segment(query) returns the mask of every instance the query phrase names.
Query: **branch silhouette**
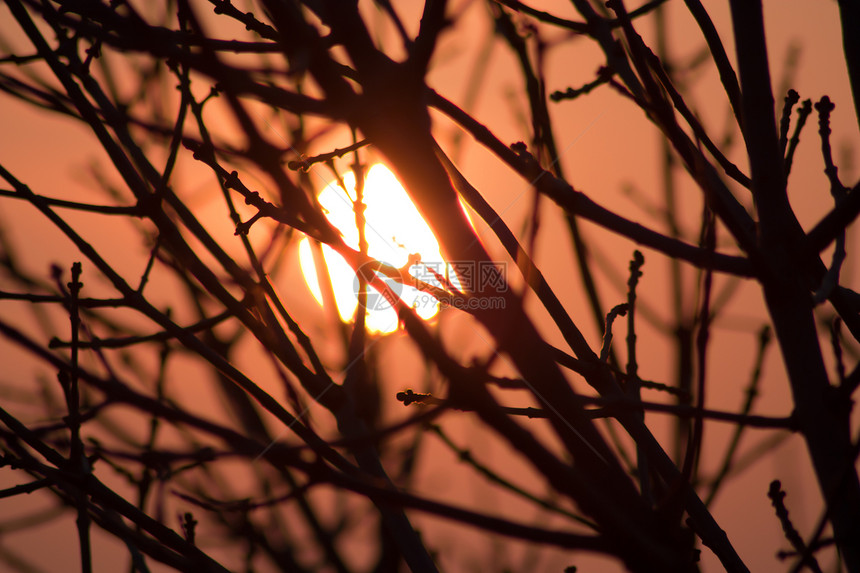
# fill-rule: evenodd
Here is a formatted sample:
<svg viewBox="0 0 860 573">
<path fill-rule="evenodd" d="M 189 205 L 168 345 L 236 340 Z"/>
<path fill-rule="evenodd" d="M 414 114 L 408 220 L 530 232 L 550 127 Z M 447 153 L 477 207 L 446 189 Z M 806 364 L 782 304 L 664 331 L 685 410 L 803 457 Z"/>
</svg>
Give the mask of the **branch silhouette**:
<svg viewBox="0 0 860 573">
<path fill-rule="evenodd" d="M 821 94 L 775 93 L 761 0 L 732 0 L 725 19 L 695 0 L 676 6 L 661 0 L 632 5 L 574 0 L 566 13 L 512 0 L 466 3 L 426 0 L 421 8 L 394 2 L 180 0 L 176 2 L 6 0 L 0 34 L 0 98 L 35 110 L 39 122 L 62 121 L 98 159 L 67 177 L 52 146 L 31 150 L 49 184 L 11 156 L 0 158 L 0 340 L 9 371 L 0 382 L 0 466 L 13 479 L 0 492 L 0 504 L 44 498 L 69 510 L 51 516 L 76 540 L 80 570 L 149 570 L 153 561 L 179 571 L 440 571 L 480 564 L 482 569 L 535 570 L 530 555 L 560 570 L 579 562 L 638 571 L 746 570 L 759 561 L 720 504 L 742 499 L 733 478 L 749 469 L 749 451 L 770 457 L 788 435 L 802 440 L 822 505 L 818 522 L 790 521 L 778 479 L 768 493 L 791 548 L 757 547 L 772 559 L 796 555 L 798 568 L 860 570 L 860 494 L 852 420 L 853 393 L 860 384 L 860 296 L 851 277 L 853 223 L 860 212 L 860 192 L 836 134 L 860 108 L 854 2 L 839 2 L 842 60 L 853 102 Z M 623 202 L 615 199 L 614 176 L 628 167 L 620 144 L 585 169 L 565 153 L 576 142 L 565 114 L 597 102 L 632 111 L 657 140 L 659 183 L 640 172 Z M 379 161 L 389 167 L 434 234 L 444 262 L 371 228 L 367 172 Z M 806 228 L 791 183 L 809 187 L 799 134 L 815 111 L 826 188 L 806 190 L 833 206 Z M 669 42 L 680 32 L 668 22 L 683 9 L 702 52 L 693 61 L 676 55 Z M 319 194 L 332 175 L 348 201 L 349 227 L 340 228 Z M 371 298 L 391 308 L 393 335 L 370 329 Z M 585 78 L 558 58 L 587 52 L 599 62 Z M 376 253 L 373 235 L 410 255 L 405 266 Z M 515 540 L 509 552 L 482 555 L 473 540 Z M 754 351 L 750 363 L 723 344 L 731 329 Z M 517 87 L 509 98 L 497 91 L 491 56 L 505 62 L 500 78 Z M 406 288 L 431 300 L 435 317 L 422 319 Z M 483 46 L 473 62 L 450 45 L 475 39 Z M 121 564 L 113 563 L 98 530 L 120 541 Z M 767 413 L 763 388 L 780 394 L 781 414 Z M 3 567 L 29 562 L 11 548 L 0 552 Z M 338 301 L 341 283 L 355 295 L 355 311 Z M 743 396 L 735 408 L 720 399 L 729 386 Z M 483 103 L 505 99 L 514 120 Z M 340 255 L 348 271 L 339 278 L 331 255 Z M 35 261 L 61 259 L 47 275 Z M 700 99 L 706 73 L 714 79 L 710 94 Z M 714 108 L 723 113 L 728 126 L 714 124 Z M 432 482 L 439 473 L 462 488 Z M 316 279 L 320 304 L 307 291 Z"/>
</svg>

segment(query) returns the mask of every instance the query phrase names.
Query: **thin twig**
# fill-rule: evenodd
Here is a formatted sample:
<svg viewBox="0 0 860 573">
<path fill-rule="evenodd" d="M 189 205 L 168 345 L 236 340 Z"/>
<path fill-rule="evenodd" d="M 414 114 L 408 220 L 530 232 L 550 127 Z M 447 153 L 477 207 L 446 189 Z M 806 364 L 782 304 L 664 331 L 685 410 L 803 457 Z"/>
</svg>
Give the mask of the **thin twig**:
<svg viewBox="0 0 860 573">
<path fill-rule="evenodd" d="M 799 94 L 795 90 L 790 89 L 784 100 L 784 104 L 780 124 L 780 133 L 779 140 L 781 153 L 785 156 L 786 150 L 788 143 L 788 133 L 790 126 L 791 115 L 793 108 L 798 102 L 800 98 Z"/>
<path fill-rule="evenodd" d="M 785 173 L 786 177 L 790 174 L 794 155 L 800 140 L 800 134 L 805 124 L 808 117 L 812 112 L 812 103 L 810 99 L 805 99 L 798 111 L 798 116 L 794 131 L 790 140 L 789 140 L 787 149 L 785 153 Z"/>
<path fill-rule="evenodd" d="M 457 456 L 459 460 L 470 466 L 489 481 L 526 499 L 547 510 L 558 513 L 585 525 L 593 529 L 597 529 L 596 523 L 561 507 L 557 504 L 540 498 L 528 492 L 499 475 L 487 466 L 478 461 L 469 450 L 458 447 L 438 424 L 431 424 L 430 428 L 451 450 Z"/>
<path fill-rule="evenodd" d="M 755 401 L 758 396 L 758 387 L 762 378 L 765 355 L 772 339 L 772 335 L 769 326 L 765 326 L 760 331 L 758 339 L 758 347 L 754 364 L 748 385 L 747 385 L 745 401 L 739 413 L 747 417 L 752 410 Z M 710 490 L 705 500 L 707 507 L 711 505 L 724 481 L 730 473 L 734 465 L 735 457 L 742 435 L 746 427 L 745 425 L 738 425 L 734 431 L 720 468 L 710 483 Z"/>
<path fill-rule="evenodd" d="M 784 503 L 785 493 L 781 488 L 780 480 L 773 480 L 769 486 L 768 495 L 771 501 L 781 525 L 786 538 L 798 553 L 804 555 L 805 564 L 809 566 L 814 573 L 823 573 L 815 557 L 807 552 L 806 545 L 789 518 L 789 513 Z"/>
<path fill-rule="evenodd" d="M 89 462 L 84 455 L 83 445 L 80 434 L 80 398 L 77 373 L 78 367 L 80 320 L 78 301 L 79 294 L 83 285 L 80 281 L 82 266 L 80 262 L 75 262 L 71 269 L 71 280 L 68 284 L 69 294 L 69 311 L 71 326 L 71 348 L 70 372 L 61 372 L 60 377 L 66 397 L 68 408 L 68 424 L 70 432 L 70 445 L 69 463 L 71 471 L 80 473 L 82 479 L 90 473 Z M 75 495 L 77 508 L 77 525 L 82 573 L 90 573 L 92 569 L 92 558 L 90 536 L 90 520 L 87 495 L 82 492 Z"/>
</svg>

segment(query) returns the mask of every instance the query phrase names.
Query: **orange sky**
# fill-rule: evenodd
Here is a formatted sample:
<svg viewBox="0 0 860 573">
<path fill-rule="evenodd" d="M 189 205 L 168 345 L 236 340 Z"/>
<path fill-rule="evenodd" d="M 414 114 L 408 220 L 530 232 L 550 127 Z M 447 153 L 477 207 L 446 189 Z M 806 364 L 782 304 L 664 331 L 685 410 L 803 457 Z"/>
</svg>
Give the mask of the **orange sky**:
<svg viewBox="0 0 860 573">
<path fill-rule="evenodd" d="M 584 98 L 551 105 L 562 168 L 569 181 L 599 203 L 648 226 L 657 227 L 654 217 L 624 190 L 632 184 L 647 203 L 660 200 L 657 134 L 640 111 L 605 87 Z M 826 93 L 837 104 L 832 123 L 834 150 L 851 150 L 855 164 L 842 164 L 843 182 L 855 182 L 860 142 L 842 57 L 836 3 L 829 0 L 783 0 L 764 2 L 769 52 L 777 87 L 790 46 L 801 46 L 791 86 L 814 101 Z M 818 517 L 820 498 L 801 440 L 795 436 L 726 487 L 713 510 L 752 571 L 774 570 L 776 549 L 788 548 L 765 493 L 770 479 L 782 479 L 791 513 L 806 536 Z M 0 93 L 0 162 L 36 193 L 81 201 L 104 202 L 85 169 L 106 159 L 89 131 L 69 120 L 36 112 Z M 746 285 L 714 328 L 708 408 L 736 411 L 753 361 L 755 331 L 765 317 L 758 288 Z M 595 349 L 600 347 L 598 329 L 590 318 L 574 268 L 567 230 L 559 209 L 543 198 L 535 260 Z M 531 519 L 529 508 L 476 480 L 438 441 L 429 440 L 423 455 L 428 463 L 416 486 L 418 491 L 447 501 L 492 508 L 505 517 Z M 490 28 L 481 3 L 452 2 L 453 8 L 466 14 L 441 41 L 428 82 L 433 88 L 456 102 L 463 102 L 473 66 Z M 516 118 L 528 105 L 521 94 L 510 96 L 522 87 L 511 52 L 497 39 L 473 113 L 507 143 L 525 139 Z M 527 185 L 465 137 L 457 165 L 517 234 L 526 226 L 533 194 Z M 25 250 L 27 268 L 46 274 L 53 261 L 66 268 L 81 256 L 30 206 L 0 198 L 0 225 Z M 813 116 L 806 126 L 789 184 L 792 205 L 807 229 L 832 207 Z M 284 254 L 288 259 L 276 282 L 287 306 L 319 347 L 324 358 L 338 362 L 339 349 L 325 348 L 337 329 L 331 315 L 321 311 L 301 280 L 295 242 Z M 120 272 L 134 277 L 143 269 L 148 251 L 124 220 L 70 213 L 69 220 L 84 231 Z M 496 551 L 509 552 L 515 564 L 528 557 L 523 545 L 515 542 L 500 547 L 470 529 L 420 515 L 414 520 L 453 563 L 478 563 Z M 392 395 L 405 387 L 421 388 L 424 374 L 415 349 L 398 333 L 376 345 L 386 410 L 392 418 L 406 415 Z M 199 169 L 188 156 L 180 161 L 177 177 L 196 213 L 229 244 L 233 226 L 225 216 L 210 173 Z M 587 83 L 602 62 L 601 54 L 583 39 L 548 53 L 547 90 L 552 91 Z M 482 457 L 540 492 L 544 485 L 503 446 L 490 440 L 485 429 L 466 417 L 446 416 L 446 428 L 464 445 L 479 447 Z M 484 335 L 470 318 L 450 311 L 438 320 L 451 353 L 464 361 L 490 353 Z M 50 570 L 53 558 L 35 551 L 46 537 L 59 540 L 55 555 L 78 558 L 71 519 L 9 538 L 9 546 L 33 547 L 32 559 Z M 669 322 L 666 258 L 645 249 L 646 265 L 638 296 L 663 323 Z M 714 70 L 703 71 L 691 93 L 706 125 L 719 135 L 729 109 Z M 674 366 L 667 358 L 671 347 L 643 320 L 640 335 L 640 375 L 651 380 L 669 380 Z M 792 406 L 776 347 L 769 354 L 757 413 L 786 416 Z M 582 226 L 595 251 L 623 280 L 634 245 L 586 223 Z M 701 48 L 681 2 L 668 2 L 669 44 L 681 62 Z M 28 385 L 36 368 L 4 340 L 0 340 L 0 363 L 12 364 L 0 382 Z M 679 179 L 684 229 L 693 235 L 698 230 L 700 192 Z M 705 2 L 731 55 L 733 49 L 726 2 Z M 709 422 L 704 450 L 722 452 L 731 427 Z M 530 300 L 532 316 L 551 343 L 564 344 L 546 315 Z M 105 550 L 96 571 L 116 571 L 111 556 L 124 551 L 117 543 L 98 538 Z M 624 300 L 609 276 L 597 274 L 607 308 Z M 539 570 L 557 570 L 570 563 L 569 554 L 548 549 Z M 434 131 L 443 146 L 450 150 L 453 124 L 434 113 Z M 857 288 L 857 253 L 851 254 L 849 234 L 849 257 L 842 276 L 844 284 Z M 322 140 L 318 152 L 349 144 L 345 133 L 337 131 Z M 89 296 L 111 295 L 105 282 L 85 274 Z M 574 18 L 567 2 L 535 2 L 531 5 Z M 741 448 L 742 455 L 760 442 L 766 432 L 749 429 Z M 417 15 L 410 2 L 399 2 L 398 9 L 414 31 Z M 171 300 L 171 283 L 155 277 L 156 299 Z M 502 247 L 488 233 L 482 234 L 492 255 L 503 258 Z M 0 6 L 0 33 L 14 27 L 6 6 Z M 607 570 L 587 557 L 575 558 L 582 570 Z M 638 28 L 648 42 L 654 38 L 651 20 L 642 20 Z M 704 571 L 721 570 L 707 549 L 703 554 Z M 13 305 L 0 300 L 0 312 L 25 319 Z M 195 406 L 202 412 L 219 406 L 211 395 Z M 267 370 L 256 368 L 274 393 L 277 383 Z M 670 426 L 656 421 L 656 436 L 665 439 Z M 256 357 L 250 353 L 238 365 L 253 370 Z M 714 471 L 717 457 L 703 460 L 704 472 Z M 19 483 L 0 472 L 0 488 Z M 206 382 L 194 383 L 194 395 L 206 395 Z M 394 46 L 393 36 L 382 33 L 383 41 Z M 731 156 L 741 161 L 743 149 Z M 623 346 L 623 330 L 615 341 Z"/>
</svg>

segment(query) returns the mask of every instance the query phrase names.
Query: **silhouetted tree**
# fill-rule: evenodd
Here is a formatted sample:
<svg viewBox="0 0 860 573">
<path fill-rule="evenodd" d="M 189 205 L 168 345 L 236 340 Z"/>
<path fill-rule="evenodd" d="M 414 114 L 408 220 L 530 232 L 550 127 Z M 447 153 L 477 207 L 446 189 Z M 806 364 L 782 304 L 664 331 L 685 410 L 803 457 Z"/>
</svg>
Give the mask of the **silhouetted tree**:
<svg viewBox="0 0 860 573">
<path fill-rule="evenodd" d="M 804 439 L 823 504 L 818 522 L 792 525 L 780 481 L 767 491 L 789 544 L 792 567 L 819 570 L 822 555 L 849 571 L 860 571 L 860 488 L 856 468 L 860 442 L 851 432 L 852 397 L 860 379 L 856 365 L 860 296 L 839 276 L 849 245 L 846 235 L 860 208 L 860 190 L 841 181 L 829 142 L 834 105 L 826 95 L 814 104 L 791 89 L 777 111 L 761 1 L 730 0 L 732 46 L 699 0 L 684 1 L 704 51 L 690 64 L 669 53 L 665 0 L 629 7 L 622 1 L 573 0 L 565 11 L 549 12 L 515 1 L 410 3 L 293 0 L 172 2 L 5 0 L 0 78 L 4 101 L 11 97 L 84 126 L 108 159 L 89 169 L 87 183 L 104 189 L 101 203 L 68 194 L 62 172 L 51 189 L 34 188 L 1 156 L 2 204 L 25 203 L 62 234 L 62 239 L 39 237 L 39 226 L 10 224 L 2 236 L 2 362 L 9 365 L 33 357 L 58 383 L 15 369 L 0 410 L 2 462 L 18 484 L 0 492 L 4 498 L 45 490 L 74 512 L 83 572 L 99 563 L 91 533 L 98 527 L 126 544 L 131 570 L 146 571 L 153 560 L 183 571 L 247 570 L 428 571 L 465 568 L 413 524 L 424 513 L 537 548 L 554 547 L 575 563 L 580 552 L 597 553 L 634 571 L 698 571 L 700 550 L 711 551 L 730 572 L 748 569 L 709 507 L 722 486 L 745 467 L 737 452 L 746 427 Z M 558 106 L 573 105 L 610 92 L 612 105 L 634 107 L 660 135 L 661 204 L 630 196 L 656 214 L 644 225 L 583 191 L 563 167 Z M 455 275 L 426 278 L 370 257 L 364 232 L 363 175 L 377 157 L 393 170 L 433 230 Z M 279 288 L 279 276 L 301 283 L 288 255 L 302 239 L 310 240 L 318 264 L 323 243 L 341 255 L 355 271 L 359 306 L 352 322 L 320 327 Z M 720 384 L 709 365 L 735 360 L 714 348 L 711 334 L 740 284 L 757 287 L 763 309 L 745 402 L 735 411 L 709 409 L 705 400 Z M 501 517 L 497 508 L 442 500 L 420 484 L 431 439 L 457 455 L 473 481 L 498 487 L 536 511 L 537 519 Z M 801 131 L 810 114 L 818 118 L 822 165 L 835 207 L 807 231 L 798 222 L 786 191 Z M 387 357 L 364 324 L 368 295 L 380 294 L 397 310 L 401 329 L 419 352 L 424 382 L 402 380 L 395 393 L 379 383 Z M 513 121 L 480 121 L 473 109 L 487 74 L 489 51 L 504 49 L 516 64 L 524 141 L 504 141 Z M 467 145 L 532 192 L 523 230 L 509 228 L 494 193 L 479 189 L 462 155 Z M 445 35 L 470 35 L 477 21 L 490 22 L 489 36 L 461 85 L 430 81 Z M 317 200 L 320 172 L 341 182 L 345 169 L 355 173 L 354 210 L 360 245 L 349 246 Z M 784 418 L 753 414 L 771 332 L 776 340 L 793 409 Z M 559 92 L 548 88 L 549 55 L 597 49 L 603 62 L 589 82 Z M 574 313 L 566 285 L 544 277 L 536 262 L 542 212 L 562 215 L 568 236 L 546 238 L 560 248 L 545 263 L 574 282 L 584 301 Z M 860 7 L 839 1 L 847 71 L 860 119 Z M 724 92 L 707 100 L 710 109 L 729 109 L 729 127 L 722 133 L 704 121 L 690 93 L 701 70 L 716 72 Z M 446 337 L 445 316 L 469 314 L 490 351 L 470 362 Z M 138 267 L 119 259 L 102 226 L 109 217 L 137 237 L 149 256 Z M 661 381 L 640 367 L 643 335 L 663 338 L 676 373 Z M 509 459 L 497 464 L 451 430 L 451 423 L 472 416 Z M 444 307 L 442 320 L 424 321 L 394 291 L 401 282 L 428 292 Z M 232 232 L 194 205 L 203 178 L 213 179 Z M 648 301 L 639 291 L 654 261 L 667 261 L 669 297 Z M 600 248 L 582 228 L 585 221 L 645 250 Z M 702 436 L 713 419 L 734 426 L 723 451 L 709 451 Z M 70 245 L 78 252 L 48 273 L 29 263 L 36 251 L 67 259 Z M 618 291 L 609 289 L 606 257 L 629 270 Z M 680 186 L 698 189 L 696 215 L 678 205 Z M 207 375 L 224 403 L 220 412 L 198 391 Z M 660 420 L 652 411 L 676 420 L 669 437 L 654 437 Z M 526 488 L 507 473 L 512 466 L 542 481 Z M 25 569 L 28 555 L 0 550 L 8 566 Z M 47 148 L 32 150 L 45 171 L 57 162 Z M 625 345 L 612 345 L 612 327 L 626 331 Z M 394 397 L 411 408 L 392 415 Z"/>
</svg>

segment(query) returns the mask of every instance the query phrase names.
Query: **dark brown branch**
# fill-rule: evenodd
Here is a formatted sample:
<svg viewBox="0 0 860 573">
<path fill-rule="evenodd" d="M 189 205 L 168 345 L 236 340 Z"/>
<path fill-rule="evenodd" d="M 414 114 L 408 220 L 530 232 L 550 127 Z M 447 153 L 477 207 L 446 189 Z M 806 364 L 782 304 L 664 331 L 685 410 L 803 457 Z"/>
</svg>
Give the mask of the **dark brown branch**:
<svg viewBox="0 0 860 573">
<path fill-rule="evenodd" d="M 593 25 L 590 23 L 574 21 L 558 17 L 550 13 L 532 8 L 517 0 L 493 0 L 516 11 L 531 16 L 540 21 L 548 23 L 581 34 L 589 34 L 593 32 Z M 635 18 L 649 14 L 658 7 L 666 2 L 666 0 L 651 0 L 630 13 L 630 18 Z M 606 19 L 606 25 L 610 27 L 617 27 L 621 25 L 619 20 Z"/>
<path fill-rule="evenodd" d="M 175 335 L 167 331 L 162 331 L 154 334 L 105 339 L 95 338 L 89 341 L 78 342 L 79 348 L 121 348 L 149 342 L 155 342 L 162 343 L 174 339 Z M 210 329 L 233 316 L 228 310 L 215 316 L 203 319 L 195 323 L 182 327 L 182 331 L 194 333 Z M 69 347 L 70 343 L 55 338 L 49 341 L 48 348 L 62 348 Z"/>
<path fill-rule="evenodd" d="M 47 204 L 52 206 L 95 213 L 110 215 L 131 216 L 140 217 L 144 214 L 137 206 L 117 206 L 88 204 L 72 201 L 51 198 L 42 196 L 37 196 Z M 0 196 L 21 199 L 27 199 L 15 191 L 0 189 Z"/>
<path fill-rule="evenodd" d="M 739 126 L 743 130 L 743 125 L 741 103 L 741 92 L 736 75 L 717 31 L 709 15 L 700 0 L 684 0 L 687 6 L 701 30 L 707 44 L 709 52 L 715 63 L 722 83 L 732 108 L 734 115 Z"/>
<path fill-rule="evenodd" d="M 695 265 L 742 276 L 752 276 L 752 269 L 747 259 L 716 253 L 711 253 L 668 237 L 622 217 L 600 206 L 581 192 L 577 191 L 568 183 L 537 167 L 535 160 L 513 150 L 501 142 L 484 126 L 473 119 L 451 102 L 434 93 L 433 105 L 448 115 L 467 130 L 478 140 L 540 190 L 572 214 L 580 216 L 630 239 L 637 243 L 654 249 L 667 255 L 687 261 Z"/>
<path fill-rule="evenodd" d="M 763 253 L 761 279 L 766 302 L 787 371 L 799 426 L 809 449 L 819 486 L 824 494 L 839 547 L 849 569 L 860 569 L 860 481 L 854 467 L 846 473 L 845 460 L 852 450 L 848 406 L 832 404 L 832 389 L 822 355 L 813 315 L 808 278 L 802 275 L 795 260 L 799 256 L 806 258 L 803 232 L 791 209 L 787 194 L 783 159 L 780 153 L 767 55 L 761 0 L 730 0 L 742 91 L 746 141 L 753 181 L 753 192 L 759 217 L 759 242 Z M 823 265 L 819 259 L 816 265 L 816 274 L 822 275 Z M 840 315 L 847 314 L 843 303 Z"/>
<path fill-rule="evenodd" d="M 797 423 L 795 417 L 773 417 L 718 411 L 689 406 L 668 404 L 621 398 L 608 398 L 580 396 L 577 400 L 583 405 L 599 406 L 599 408 L 585 410 L 591 418 L 617 417 L 623 413 L 636 412 L 653 412 L 671 415 L 686 419 L 712 420 L 745 426 L 767 429 L 797 430 Z M 406 405 L 415 404 L 431 404 L 463 411 L 475 411 L 474 407 L 461 404 L 456 401 L 441 399 L 428 394 L 416 393 L 410 390 L 398 393 L 398 399 Z M 510 415 L 532 418 L 547 418 L 551 415 L 546 410 L 530 407 L 500 407 L 500 411 Z"/>
</svg>

